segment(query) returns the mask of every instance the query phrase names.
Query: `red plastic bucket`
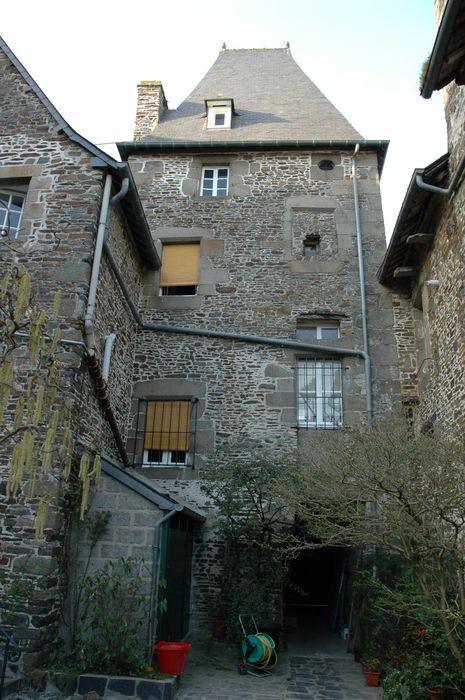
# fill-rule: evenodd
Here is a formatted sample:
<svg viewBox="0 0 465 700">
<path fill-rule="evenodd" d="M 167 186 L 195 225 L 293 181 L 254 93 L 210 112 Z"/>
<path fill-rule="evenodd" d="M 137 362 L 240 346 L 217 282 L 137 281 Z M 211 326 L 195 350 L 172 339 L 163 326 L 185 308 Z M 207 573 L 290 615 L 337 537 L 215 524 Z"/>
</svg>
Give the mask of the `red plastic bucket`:
<svg viewBox="0 0 465 700">
<path fill-rule="evenodd" d="M 160 641 L 154 645 L 154 649 L 157 651 L 158 657 L 158 665 L 160 672 L 173 675 L 179 675 L 184 672 L 187 661 L 188 653 L 192 645 L 188 643 L 178 642 L 168 642 Z"/>
</svg>

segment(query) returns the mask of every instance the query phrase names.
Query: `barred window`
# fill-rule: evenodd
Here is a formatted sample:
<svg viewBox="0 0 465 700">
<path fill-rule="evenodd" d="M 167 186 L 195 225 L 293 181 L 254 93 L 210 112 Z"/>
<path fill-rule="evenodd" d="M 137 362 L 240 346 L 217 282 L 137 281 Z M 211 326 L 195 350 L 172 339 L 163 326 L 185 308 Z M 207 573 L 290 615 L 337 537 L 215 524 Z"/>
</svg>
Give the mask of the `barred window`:
<svg viewBox="0 0 465 700">
<path fill-rule="evenodd" d="M 342 425 L 342 395 L 341 364 L 340 360 L 315 358 L 311 359 L 299 360 L 297 364 L 297 378 L 298 426 L 304 428 L 334 428 Z"/>
<path fill-rule="evenodd" d="M 193 400 L 168 400 L 140 401 L 136 434 L 134 464 L 145 467 L 156 466 L 194 466 L 196 413 L 197 401 Z"/>
</svg>

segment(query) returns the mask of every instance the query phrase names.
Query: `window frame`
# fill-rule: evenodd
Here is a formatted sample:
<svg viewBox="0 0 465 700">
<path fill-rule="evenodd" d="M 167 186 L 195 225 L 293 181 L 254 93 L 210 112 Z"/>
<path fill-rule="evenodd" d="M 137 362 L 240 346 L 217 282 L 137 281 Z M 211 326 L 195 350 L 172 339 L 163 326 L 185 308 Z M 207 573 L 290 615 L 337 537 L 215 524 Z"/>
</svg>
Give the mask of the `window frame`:
<svg viewBox="0 0 465 700">
<path fill-rule="evenodd" d="M 340 325 L 338 321 L 330 321 L 326 322 L 318 321 L 313 321 L 310 319 L 297 323 L 296 332 L 295 334 L 297 339 L 304 341 L 319 340 L 335 340 L 340 338 Z M 302 331 L 309 330 L 311 329 L 315 329 L 315 337 L 304 338 L 299 332 Z M 326 335 L 325 330 L 337 330 L 337 336 Z"/>
<path fill-rule="evenodd" d="M 0 238 L 15 240 L 18 238 L 24 211 L 27 191 L 23 191 L 19 189 L 7 187 L 2 187 L 0 181 Z M 21 199 L 21 206 L 17 223 L 11 230 L 12 225 L 7 223 L 10 216 L 13 198 Z M 14 231 L 14 235 L 10 235 L 12 230 Z M 5 195 L 8 199 L 3 199 Z"/>
<path fill-rule="evenodd" d="M 202 170 L 200 188 L 200 196 L 207 199 L 227 197 L 229 192 L 230 168 L 228 164 L 218 165 L 217 163 L 212 165 L 203 165 Z M 218 187 L 219 171 L 222 170 L 226 170 L 226 190 L 224 194 L 218 194 Z M 213 171 L 213 178 L 207 178 L 212 180 L 212 194 L 205 194 L 205 179 L 206 181 L 205 173 L 210 170 Z"/>
<path fill-rule="evenodd" d="M 137 417 L 133 458 L 133 466 L 144 468 L 158 468 L 165 469 L 170 468 L 193 469 L 195 465 L 197 418 L 198 399 L 192 397 L 188 398 L 176 397 L 165 398 L 158 397 L 154 398 L 143 398 L 138 400 Z M 149 404 L 189 404 L 187 424 L 187 430 L 179 432 L 171 431 L 172 421 L 176 419 L 171 408 L 168 418 L 169 430 L 165 431 L 164 413 L 165 407 L 162 408 L 161 415 L 156 419 L 157 413 L 155 408 L 152 416 L 152 430 L 148 431 L 149 409 Z M 177 452 L 185 452 L 184 461 L 172 461 L 172 455 Z M 154 460 L 149 458 L 149 451 L 161 452 L 161 460 Z M 169 444 L 173 437 L 177 444 L 173 446 Z M 155 425 L 160 423 L 160 430 L 155 430 Z M 160 442 L 159 446 L 153 446 L 153 441 Z M 182 421 L 178 413 L 178 426 Z M 147 446 L 147 440 L 152 442 L 152 446 Z M 180 449 L 183 445 L 186 444 L 186 449 Z M 182 411 L 179 406 L 178 411 Z"/>
<path fill-rule="evenodd" d="M 163 241 L 162 245 L 161 266 L 160 270 L 159 293 L 159 297 L 193 297 L 197 295 L 200 276 L 200 258 L 201 254 L 200 241 Z M 180 284 L 173 284 L 173 280 L 169 279 L 170 284 L 163 283 L 163 274 L 164 256 L 168 248 L 183 247 L 196 247 L 195 254 L 197 269 L 197 273 L 195 276 L 195 282 Z M 174 274 L 170 271 L 171 275 Z"/>
<path fill-rule="evenodd" d="M 232 116 L 234 112 L 234 104 L 232 99 L 215 99 L 211 100 L 205 100 L 206 114 L 207 117 L 206 126 L 207 130 L 214 129 L 231 129 Z M 216 124 L 216 116 L 220 114 L 225 116 L 222 124 Z"/>
<path fill-rule="evenodd" d="M 316 356 L 297 358 L 296 368 L 297 425 L 299 429 L 336 429 L 342 427 L 344 420 L 342 368 L 341 358 Z M 307 369 L 313 365 L 314 390 L 308 390 L 308 382 L 312 380 L 311 373 Z M 327 419 L 328 402 L 334 402 L 332 409 L 332 418 Z M 326 369 L 330 371 L 329 379 L 332 385 L 327 389 Z M 334 388 L 337 377 L 339 382 L 339 388 Z M 309 418 L 309 413 L 314 414 L 314 419 Z"/>
</svg>

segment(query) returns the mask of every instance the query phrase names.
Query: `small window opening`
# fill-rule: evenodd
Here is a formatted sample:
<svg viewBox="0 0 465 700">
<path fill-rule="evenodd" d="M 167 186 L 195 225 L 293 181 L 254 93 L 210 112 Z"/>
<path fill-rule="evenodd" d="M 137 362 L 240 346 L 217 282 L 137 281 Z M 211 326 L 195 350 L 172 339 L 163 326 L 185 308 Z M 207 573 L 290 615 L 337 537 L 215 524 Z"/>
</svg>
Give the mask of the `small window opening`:
<svg viewBox="0 0 465 700">
<path fill-rule="evenodd" d="M 185 296 L 196 295 L 197 291 L 197 285 L 184 285 L 182 286 L 166 286 L 160 288 L 161 296 Z"/>
<path fill-rule="evenodd" d="M 317 255 L 319 251 L 320 243 L 320 236 L 307 236 L 303 243 L 303 253 L 305 257 L 311 257 Z"/>
<path fill-rule="evenodd" d="M 321 160 L 318 164 L 319 169 L 325 171 L 329 171 L 333 170 L 335 166 L 334 162 L 328 159 Z"/>
<path fill-rule="evenodd" d="M 299 323 L 296 329 L 296 338 L 303 341 L 326 340 L 338 339 L 340 336 L 340 330 L 338 322 L 320 322 L 308 320 L 310 321 L 299 322 Z"/>
<path fill-rule="evenodd" d="M 216 114 L 215 115 L 215 126 L 224 126 L 225 124 L 225 114 L 223 113 L 218 113 Z"/>
</svg>

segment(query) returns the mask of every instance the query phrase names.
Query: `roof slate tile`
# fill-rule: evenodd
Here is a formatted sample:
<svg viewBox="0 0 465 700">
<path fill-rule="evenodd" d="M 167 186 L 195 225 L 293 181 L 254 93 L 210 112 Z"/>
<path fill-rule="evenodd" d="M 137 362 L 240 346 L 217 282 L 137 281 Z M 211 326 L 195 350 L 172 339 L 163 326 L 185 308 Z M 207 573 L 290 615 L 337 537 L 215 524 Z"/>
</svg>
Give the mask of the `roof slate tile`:
<svg viewBox="0 0 465 700">
<path fill-rule="evenodd" d="M 181 105 L 177 109 L 165 112 L 151 135 L 142 140 L 159 143 L 164 141 L 237 142 L 316 140 L 344 140 L 363 139 L 360 135 L 299 67 L 288 49 L 245 49 L 221 51 L 216 61 L 202 80 Z M 233 118 L 231 129 L 216 131 L 206 129 L 205 100 L 220 97 L 233 98 L 236 114 Z"/>
</svg>

